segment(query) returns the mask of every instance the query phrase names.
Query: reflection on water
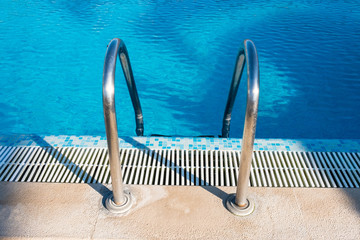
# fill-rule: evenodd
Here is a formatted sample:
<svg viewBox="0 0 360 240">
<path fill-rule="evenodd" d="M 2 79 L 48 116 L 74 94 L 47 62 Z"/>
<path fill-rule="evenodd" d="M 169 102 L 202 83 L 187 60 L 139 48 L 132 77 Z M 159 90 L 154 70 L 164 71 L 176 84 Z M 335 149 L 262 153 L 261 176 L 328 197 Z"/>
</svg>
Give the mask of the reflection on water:
<svg viewBox="0 0 360 240">
<path fill-rule="evenodd" d="M 244 39 L 251 38 L 257 46 L 260 62 L 261 89 L 257 137 L 310 138 L 359 138 L 360 104 L 360 46 L 359 35 L 355 29 L 360 29 L 360 6 L 358 2 L 331 1 L 315 3 L 311 1 L 257 1 L 247 2 L 225 1 L 92 1 L 24 1 L 18 2 L 6 0 L 0 2 L 0 89 L 0 119 L 0 133 L 73 134 L 105 135 L 102 111 L 101 90 L 103 63 L 107 43 L 114 37 L 121 37 L 127 45 L 144 114 L 145 134 L 149 135 L 153 133 L 183 135 L 220 134 L 223 113 L 238 49 Z M 132 107 L 120 68 L 118 68 L 116 82 L 116 97 L 120 135 L 135 135 L 135 125 Z M 234 110 L 230 137 L 241 137 L 246 97 L 246 74 L 242 80 Z"/>
</svg>

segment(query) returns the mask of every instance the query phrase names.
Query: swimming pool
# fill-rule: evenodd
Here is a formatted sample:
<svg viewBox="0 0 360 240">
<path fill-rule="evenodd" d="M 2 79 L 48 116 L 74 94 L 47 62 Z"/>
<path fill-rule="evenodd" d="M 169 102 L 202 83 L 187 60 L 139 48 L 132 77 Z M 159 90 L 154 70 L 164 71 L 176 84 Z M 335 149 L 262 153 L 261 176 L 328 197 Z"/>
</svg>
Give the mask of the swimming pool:
<svg viewBox="0 0 360 240">
<path fill-rule="evenodd" d="M 260 63 L 260 99 L 257 138 L 360 138 L 360 104 L 360 34 L 360 3 L 356 1 L 329 1 L 325 2 L 299 1 L 254 1 L 247 3 L 232 1 L 130 1 L 126 3 L 115 1 L 25 1 L 18 2 L 3 0 L 0 5 L 0 134 L 32 134 L 105 135 L 102 105 L 102 69 L 107 43 L 114 37 L 121 37 L 127 45 L 144 114 L 145 136 L 153 133 L 184 135 L 220 134 L 223 114 L 236 56 L 242 41 L 247 38 L 252 39 L 257 47 Z M 118 68 L 116 82 L 116 94 L 118 117 L 119 135 L 135 135 L 135 125 L 132 106 L 122 74 Z M 243 125 L 246 85 L 243 77 L 234 109 L 230 137 L 241 137 Z"/>
</svg>

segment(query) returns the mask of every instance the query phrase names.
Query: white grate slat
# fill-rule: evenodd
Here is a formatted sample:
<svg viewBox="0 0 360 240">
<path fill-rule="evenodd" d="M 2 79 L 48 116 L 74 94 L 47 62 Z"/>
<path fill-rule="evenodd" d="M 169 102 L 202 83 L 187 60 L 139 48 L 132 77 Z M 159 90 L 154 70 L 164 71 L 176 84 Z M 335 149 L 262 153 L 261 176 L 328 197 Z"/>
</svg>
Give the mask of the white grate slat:
<svg viewBox="0 0 360 240">
<path fill-rule="evenodd" d="M 139 149 L 120 149 L 120 160 L 122 165 L 124 184 L 173 185 L 202 186 L 206 185 L 221 186 L 237 186 L 238 174 L 241 152 L 237 151 L 207 150 L 161 150 Z M 254 187 L 325 187 L 360 188 L 360 153 L 334 152 L 292 152 L 254 151 L 249 184 Z M 12 182 L 49 182 L 72 183 L 111 183 L 108 153 L 106 148 L 82 148 L 66 147 L 62 148 L 42 147 L 0 147 L 0 180 Z"/>
</svg>

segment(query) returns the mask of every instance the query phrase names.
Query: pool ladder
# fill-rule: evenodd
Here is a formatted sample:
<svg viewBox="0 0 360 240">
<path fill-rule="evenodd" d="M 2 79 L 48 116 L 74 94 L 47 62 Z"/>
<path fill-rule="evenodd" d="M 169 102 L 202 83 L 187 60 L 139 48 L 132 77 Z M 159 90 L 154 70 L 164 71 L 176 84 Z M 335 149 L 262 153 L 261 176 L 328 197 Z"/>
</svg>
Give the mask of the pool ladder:
<svg viewBox="0 0 360 240">
<path fill-rule="evenodd" d="M 126 47 L 123 41 L 118 38 L 113 38 L 109 44 L 106 53 L 103 74 L 103 104 L 105 124 L 109 153 L 110 165 L 110 170 L 113 192 L 106 200 L 106 206 L 110 212 L 123 213 L 129 210 L 132 204 L 132 198 L 130 193 L 124 190 L 121 168 L 115 105 L 115 89 L 114 85 L 117 54 L 119 57 L 120 61 L 128 88 L 135 113 L 136 129 L 136 134 L 143 137 L 144 129 L 143 116 L 129 57 Z M 258 111 L 259 95 L 259 65 L 257 53 L 254 43 L 250 40 L 245 40 L 237 56 L 235 68 L 225 109 L 221 137 L 228 138 L 230 129 L 231 115 L 244 67 L 246 62 L 247 68 L 247 100 L 239 170 L 237 189 L 235 194 L 229 196 L 226 203 L 228 210 L 237 215 L 243 216 L 251 213 L 254 209 L 254 204 L 252 200 L 247 198 L 251 164 Z"/>
</svg>

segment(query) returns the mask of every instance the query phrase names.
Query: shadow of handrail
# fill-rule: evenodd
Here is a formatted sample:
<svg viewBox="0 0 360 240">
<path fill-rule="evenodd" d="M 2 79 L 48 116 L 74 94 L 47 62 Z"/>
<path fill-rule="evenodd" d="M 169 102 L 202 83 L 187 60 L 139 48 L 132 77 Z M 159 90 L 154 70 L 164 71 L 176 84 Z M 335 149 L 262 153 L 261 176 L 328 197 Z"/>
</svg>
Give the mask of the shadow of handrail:
<svg viewBox="0 0 360 240">
<path fill-rule="evenodd" d="M 45 150 L 45 151 L 50 149 L 50 150 L 54 155 L 55 156 L 59 156 L 55 159 L 65 167 L 71 172 L 78 178 L 81 180 L 83 179 L 94 178 L 90 174 L 85 171 L 82 167 L 78 166 L 63 154 L 42 138 L 36 135 L 31 137 L 32 140 L 40 147 Z M 86 183 L 90 186 L 90 187 L 100 194 L 103 198 L 104 197 L 108 196 L 111 192 L 108 188 L 98 181 L 96 181 L 97 183 L 96 184 L 102 186 L 99 188 L 95 186 L 95 184 Z M 64 161 L 59 161 L 59 160 L 63 160 Z"/>
<path fill-rule="evenodd" d="M 216 187 L 211 185 L 207 182 L 205 180 L 201 179 L 185 169 L 173 162 L 174 163 L 172 163 L 174 167 L 172 170 L 170 167 L 170 170 L 175 171 L 174 169 L 178 169 L 186 175 L 189 176 L 187 180 L 191 181 L 194 185 L 198 182 L 202 182 L 207 186 L 204 186 L 200 185 L 200 187 L 214 195 L 223 201 L 223 205 L 224 204 L 226 203 L 224 202 L 228 196 L 228 194 L 220 189 Z M 138 149 L 138 148 L 150 151 L 154 151 L 145 145 L 139 142 L 133 138 L 131 137 L 121 137 L 124 141 L 130 144 L 134 147 Z M 160 158 L 157 158 L 157 162 L 158 160 L 162 165 L 161 159 L 165 158 L 160 154 Z"/>
</svg>

